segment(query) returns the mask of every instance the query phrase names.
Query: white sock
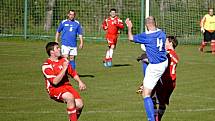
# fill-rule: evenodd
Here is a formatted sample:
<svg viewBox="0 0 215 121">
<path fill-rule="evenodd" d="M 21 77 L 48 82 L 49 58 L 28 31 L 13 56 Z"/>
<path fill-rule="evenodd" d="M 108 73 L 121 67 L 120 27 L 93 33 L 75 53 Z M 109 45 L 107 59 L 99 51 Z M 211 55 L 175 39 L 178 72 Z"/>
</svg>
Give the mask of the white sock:
<svg viewBox="0 0 215 121">
<path fill-rule="evenodd" d="M 110 50 L 107 50 L 106 55 L 106 59 L 110 58 Z"/>
<path fill-rule="evenodd" d="M 109 58 L 112 58 L 113 54 L 113 49 L 111 47 L 109 50 Z"/>
</svg>

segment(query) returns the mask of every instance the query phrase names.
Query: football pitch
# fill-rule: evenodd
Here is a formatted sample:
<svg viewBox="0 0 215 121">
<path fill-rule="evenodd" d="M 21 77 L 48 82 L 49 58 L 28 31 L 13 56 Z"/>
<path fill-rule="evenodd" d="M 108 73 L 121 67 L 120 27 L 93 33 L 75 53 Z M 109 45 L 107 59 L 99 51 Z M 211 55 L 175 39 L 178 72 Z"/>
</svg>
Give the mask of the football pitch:
<svg viewBox="0 0 215 121">
<path fill-rule="evenodd" d="M 113 57 L 113 67 L 109 68 L 103 67 L 102 58 L 104 57 L 107 44 L 104 42 L 86 41 L 84 47 L 84 49 L 79 51 L 77 59 L 77 70 L 81 78 L 87 84 L 87 90 L 80 93 L 84 101 L 85 106 L 79 121 L 146 121 L 146 118 L 143 106 L 143 101 L 141 96 L 135 93 L 136 90 L 143 78 L 140 63 L 136 62 L 136 57 L 140 55 L 141 53 L 140 45 L 125 41 L 119 41 Z M 47 94 L 45 88 L 45 82 L 41 70 L 41 66 L 47 55 L 44 48 L 47 42 L 41 40 L 35 41 L 29 40 L 23 41 L 19 39 L 6 39 L 0 38 L 0 95 L 0 121 L 68 121 L 67 117 L 66 106 L 65 104 L 58 103 L 50 99 Z M 170 104 L 167 108 L 165 115 L 164 113 L 163 121 L 214 121 L 215 117 L 215 56 L 211 55 L 209 46 L 206 47 L 206 52 L 202 55 L 198 50 L 198 45 L 180 45 L 176 48 L 180 61 L 177 67 L 177 83 L 176 88 L 171 97 Z M 71 78 L 71 82 L 77 90 L 77 85 Z"/>
</svg>

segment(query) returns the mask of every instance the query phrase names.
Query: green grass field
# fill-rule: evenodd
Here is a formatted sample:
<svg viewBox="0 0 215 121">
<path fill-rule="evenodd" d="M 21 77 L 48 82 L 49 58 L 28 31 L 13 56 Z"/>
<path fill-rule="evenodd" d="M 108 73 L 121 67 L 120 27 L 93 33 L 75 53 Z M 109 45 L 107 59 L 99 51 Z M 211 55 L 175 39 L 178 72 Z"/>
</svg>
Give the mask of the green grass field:
<svg viewBox="0 0 215 121">
<path fill-rule="evenodd" d="M 80 93 L 85 103 L 85 107 L 79 121 L 146 121 L 143 105 L 142 97 L 136 94 L 135 91 L 141 82 L 143 77 L 140 65 L 135 58 L 141 54 L 140 46 L 139 45 L 127 42 L 119 42 L 116 50 L 114 54 L 113 67 L 111 68 L 103 68 L 102 61 L 107 46 L 105 42 L 85 42 L 84 50 L 79 50 L 79 54 L 77 58 L 77 68 L 82 80 L 87 84 L 87 90 Z M 1 54 L 0 64 L 0 121 L 68 121 L 65 104 L 58 103 L 50 99 L 49 98 L 46 92 L 43 76 L 41 72 L 41 65 L 47 57 L 44 47 L 47 41 L 35 41 L 29 40 L 23 41 L 19 39 L 6 39 L 0 38 L 0 56 Z M 197 45 L 180 45 L 177 49 L 180 60 L 177 70 L 177 86 L 171 98 L 170 104 L 163 118 L 163 121 L 214 121 L 215 115 L 215 98 L 214 93 L 215 81 L 214 77 L 215 71 L 215 56 L 214 56 L 207 52 L 203 54 L 199 53 Z M 210 50 L 209 46 L 205 50 Z M 70 81 L 75 85 L 74 81 Z"/>
</svg>

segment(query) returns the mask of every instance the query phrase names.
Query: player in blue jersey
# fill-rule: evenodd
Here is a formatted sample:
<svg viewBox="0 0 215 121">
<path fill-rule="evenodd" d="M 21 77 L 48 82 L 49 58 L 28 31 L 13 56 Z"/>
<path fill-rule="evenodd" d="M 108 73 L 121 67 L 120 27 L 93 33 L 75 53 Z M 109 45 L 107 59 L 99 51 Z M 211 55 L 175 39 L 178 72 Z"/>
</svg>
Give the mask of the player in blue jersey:
<svg viewBox="0 0 215 121">
<path fill-rule="evenodd" d="M 69 57 L 70 63 L 71 64 L 73 69 L 76 69 L 75 56 L 77 56 L 77 35 L 79 35 L 80 41 L 79 49 L 81 49 L 83 48 L 83 44 L 82 29 L 81 24 L 76 20 L 75 19 L 76 14 L 74 10 L 69 10 L 67 15 L 68 17 L 67 19 L 62 21 L 57 29 L 56 35 L 55 38 L 55 42 L 59 43 L 58 42 L 58 38 L 59 39 L 61 33 L 61 44 L 62 44 L 61 48 L 61 52 L 64 57 Z"/>
<path fill-rule="evenodd" d="M 146 48 L 146 53 L 148 57 L 149 63 L 146 69 L 146 71 L 145 76 L 143 81 L 144 89 L 142 94 L 144 98 L 144 104 L 148 120 L 149 121 L 155 121 L 154 114 L 154 106 L 151 97 L 150 98 L 153 89 L 160 78 L 164 72 L 168 65 L 168 60 L 166 54 L 165 46 L 166 36 L 165 32 L 157 28 L 155 18 L 151 16 L 150 16 L 146 18 L 145 23 L 146 26 L 148 31 L 133 36 L 132 31 L 132 25 L 133 27 L 131 20 L 130 21 L 128 17 L 125 22 L 127 24 L 128 30 L 128 39 L 136 43 L 144 44 Z"/>
</svg>

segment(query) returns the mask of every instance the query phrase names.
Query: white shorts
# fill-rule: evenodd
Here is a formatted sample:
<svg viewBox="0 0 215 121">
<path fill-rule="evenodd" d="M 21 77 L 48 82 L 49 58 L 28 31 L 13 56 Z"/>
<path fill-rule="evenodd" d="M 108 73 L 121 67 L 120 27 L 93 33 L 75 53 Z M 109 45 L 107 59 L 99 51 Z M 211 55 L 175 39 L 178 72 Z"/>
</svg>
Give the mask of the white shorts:
<svg viewBox="0 0 215 121">
<path fill-rule="evenodd" d="M 167 60 L 161 63 L 155 64 L 148 64 L 148 67 L 147 65 L 145 76 L 143 82 L 144 87 L 148 88 L 149 89 L 153 89 L 157 83 L 158 79 L 159 80 L 166 69 L 168 65 L 168 58 Z"/>
<path fill-rule="evenodd" d="M 73 47 L 62 45 L 61 48 L 61 54 L 64 55 L 72 55 L 77 56 L 77 47 Z"/>
</svg>

